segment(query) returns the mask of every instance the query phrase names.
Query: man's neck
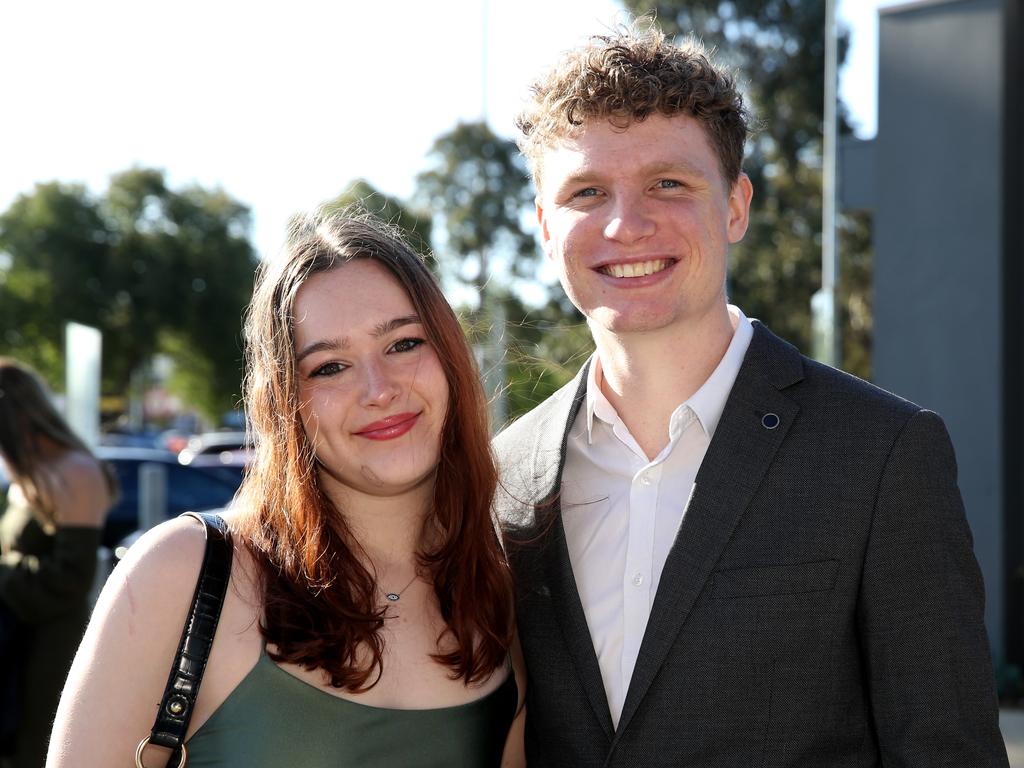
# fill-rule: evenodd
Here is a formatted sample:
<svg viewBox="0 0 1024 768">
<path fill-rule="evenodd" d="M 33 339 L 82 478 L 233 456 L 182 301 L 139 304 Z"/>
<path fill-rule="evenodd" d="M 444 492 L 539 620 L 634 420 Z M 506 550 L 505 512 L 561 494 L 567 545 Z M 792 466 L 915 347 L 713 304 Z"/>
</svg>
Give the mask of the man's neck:
<svg viewBox="0 0 1024 768">
<path fill-rule="evenodd" d="M 618 334 L 595 328 L 594 337 L 601 365 L 601 390 L 649 459 L 657 456 L 669 440 L 669 425 L 673 411 L 694 394 L 712 374 L 728 348 L 734 332 L 731 317 L 724 303 L 699 321 L 654 332 Z"/>
</svg>

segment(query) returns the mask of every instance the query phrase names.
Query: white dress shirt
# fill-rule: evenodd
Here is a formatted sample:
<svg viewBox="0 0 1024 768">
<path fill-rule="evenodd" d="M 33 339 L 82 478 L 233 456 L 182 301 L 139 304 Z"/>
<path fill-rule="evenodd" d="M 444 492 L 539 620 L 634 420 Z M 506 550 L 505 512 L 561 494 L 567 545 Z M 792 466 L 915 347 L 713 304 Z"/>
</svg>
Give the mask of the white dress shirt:
<svg viewBox="0 0 1024 768">
<path fill-rule="evenodd" d="M 728 306 L 735 333 L 720 363 L 696 393 L 674 410 L 669 423 L 669 444 L 650 461 L 602 392 L 600 360 L 595 353 L 588 375 L 586 401 L 574 422 L 569 435 L 562 491 L 562 517 L 574 576 L 598 660 L 613 722 L 617 726 L 665 561 L 681 523 L 693 491 L 696 475 L 709 445 L 753 335 L 752 325 L 739 308 Z"/>
</svg>

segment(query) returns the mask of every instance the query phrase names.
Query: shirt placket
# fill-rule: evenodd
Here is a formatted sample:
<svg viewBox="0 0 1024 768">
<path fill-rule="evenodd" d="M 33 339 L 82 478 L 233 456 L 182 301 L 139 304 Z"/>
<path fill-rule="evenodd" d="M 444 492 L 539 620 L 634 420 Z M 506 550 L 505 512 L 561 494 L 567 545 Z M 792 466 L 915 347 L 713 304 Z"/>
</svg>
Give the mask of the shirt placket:
<svg viewBox="0 0 1024 768">
<path fill-rule="evenodd" d="M 623 620 L 624 624 L 623 641 L 622 687 L 624 692 L 628 687 L 649 616 L 651 603 L 652 567 L 658 494 L 661 471 L 660 464 L 647 463 L 635 474 L 631 482 L 629 502 L 629 531 L 623 582 Z"/>
</svg>

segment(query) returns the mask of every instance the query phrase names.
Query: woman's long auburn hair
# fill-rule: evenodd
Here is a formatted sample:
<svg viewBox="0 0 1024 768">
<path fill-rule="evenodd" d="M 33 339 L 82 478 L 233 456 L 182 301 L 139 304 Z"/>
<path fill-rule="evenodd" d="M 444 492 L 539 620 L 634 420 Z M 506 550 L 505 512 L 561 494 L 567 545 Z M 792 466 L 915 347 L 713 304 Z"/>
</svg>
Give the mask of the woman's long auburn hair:
<svg viewBox="0 0 1024 768">
<path fill-rule="evenodd" d="M 293 334 L 293 307 L 299 287 L 312 275 L 336 269 L 354 259 L 371 259 L 386 267 L 405 288 L 445 371 L 450 399 L 443 428 L 432 506 L 424 527 L 431 543 L 418 552 L 420 566 L 430 573 L 446 629 L 448 652 L 435 655 L 435 661 L 451 668 L 452 677 L 470 683 L 482 681 L 505 662 L 513 633 L 512 582 L 490 515 L 497 477 L 490 445 L 486 403 L 475 359 L 456 317 L 425 264 L 392 228 L 366 214 L 349 212 L 310 215 L 295 222 L 283 255 L 261 265 L 245 322 L 247 372 L 244 393 L 256 456 L 239 493 L 239 532 L 250 544 L 260 572 L 264 614 L 260 631 L 277 649 L 269 655 L 276 661 L 325 670 L 332 686 L 359 693 L 375 685 L 382 673 L 384 608 L 379 605 L 379 588 L 358 555 L 362 551 L 343 516 L 320 487 L 314 450 L 301 425 Z"/>
</svg>

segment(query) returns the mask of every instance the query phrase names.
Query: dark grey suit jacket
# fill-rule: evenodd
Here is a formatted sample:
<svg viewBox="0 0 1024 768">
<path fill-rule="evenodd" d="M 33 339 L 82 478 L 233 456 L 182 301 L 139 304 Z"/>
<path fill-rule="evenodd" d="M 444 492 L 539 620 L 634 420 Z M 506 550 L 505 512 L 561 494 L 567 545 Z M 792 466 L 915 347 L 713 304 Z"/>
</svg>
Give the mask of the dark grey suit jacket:
<svg viewBox="0 0 1024 768">
<path fill-rule="evenodd" d="M 941 418 L 850 376 L 811 361 L 755 322 L 755 334 L 699 473 L 696 489 L 663 571 L 617 730 L 613 728 L 597 661 L 572 572 L 559 512 L 558 496 L 568 430 L 585 397 L 585 373 L 502 433 L 495 442 L 503 477 L 498 508 L 517 585 L 518 628 L 528 667 L 527 750 L 529 766 L 678 766 L 736 768 L 912 766 L 1008 766 L 998 726 L 990 652 L 983 623 L 983 587 L 956 482 L 956 462 Z"/>
</svg>

